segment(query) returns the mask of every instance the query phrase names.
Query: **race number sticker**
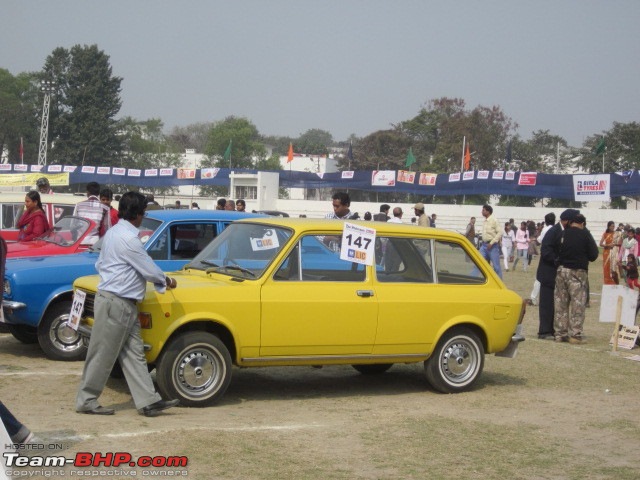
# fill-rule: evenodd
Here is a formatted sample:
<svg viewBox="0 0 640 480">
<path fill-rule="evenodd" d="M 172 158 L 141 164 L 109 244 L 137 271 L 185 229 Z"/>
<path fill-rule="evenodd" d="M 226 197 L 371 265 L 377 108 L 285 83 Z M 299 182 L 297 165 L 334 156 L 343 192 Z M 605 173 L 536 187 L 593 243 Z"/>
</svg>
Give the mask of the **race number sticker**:
<svg viewBox="0 0 640 480">
<path fill-rule="evenodd" d="M 376 230 L 349 223 L 345 223 L 342 238 L 340 254 L 340 259 L 356 263 L 368 265 L 373 265 L 375 254 L 375 244 Z"/>
<path fill-rule="evenodd" d="M 68 323 L 73 329 L 77 331 L 81 318 L 84 309 L 84 305 L 86 297 L 86 292 L 79 290 L 75 290 L 70 315 Z"/>
<path fill-rule="evenodd" d="M 279 246 L 278 238 L 275 230 L 271 229 L 267 230 L 262 238 L 250 238 L 252 250 L 255 251 L 268 250 L 278 248 Z"/>
</svg>

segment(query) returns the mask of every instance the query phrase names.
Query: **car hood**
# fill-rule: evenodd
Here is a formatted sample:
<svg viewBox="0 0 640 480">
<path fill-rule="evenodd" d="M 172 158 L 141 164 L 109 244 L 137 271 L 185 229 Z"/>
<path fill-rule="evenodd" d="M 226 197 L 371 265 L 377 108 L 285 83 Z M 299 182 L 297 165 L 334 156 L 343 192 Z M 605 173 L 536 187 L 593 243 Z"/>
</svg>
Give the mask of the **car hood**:
<svg viewBox="0 0 640 480">
<path fill-rule="evenodd" d="M 89 264 L 94 265 L 98 258 L 99 253 L 87 252 L 60 256 L 37 256 L 22 258 L 8 258 L 6 262 L 6 275 L 23 271 L 28 271 L 32 272 L 39 269 L 72 269 L 76 266 Z"/>
</svg>

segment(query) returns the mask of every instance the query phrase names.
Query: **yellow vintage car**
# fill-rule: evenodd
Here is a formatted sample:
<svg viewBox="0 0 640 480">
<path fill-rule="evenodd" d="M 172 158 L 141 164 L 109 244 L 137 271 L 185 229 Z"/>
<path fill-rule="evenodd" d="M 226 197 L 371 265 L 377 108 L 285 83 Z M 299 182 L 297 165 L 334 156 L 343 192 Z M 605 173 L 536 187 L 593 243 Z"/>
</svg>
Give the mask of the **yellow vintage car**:
<svg viewBox="0 0 640 480">
<path fill-rule="evenodd" d="M 178 398 L 184 406 L 207 406 L 222 398 L 232 378 L 232 366 L 248 367 L 349 364 L 363 374 L 382 374 L 395 363 L 423 362 L 427 380 L 436 391 L 451 393 L 469 390 L 480 377 L 486 352 L 511 357 L 516 353 L 525 306 L 522 298 L 507 288 L 470 242 L 459 234 L 443 230 L 390 223 L 280 218 L 242 220 L 231 225 L 175 276 L 179 287 L 160 295 L 150 286 L 138 307 L 147 360 L 156 369 L 159 391 L 166 398 Z M 87 293 L 80 331 L 89 336 L 98 276 L 77 278 L 74 287 Z"/>
</svg>

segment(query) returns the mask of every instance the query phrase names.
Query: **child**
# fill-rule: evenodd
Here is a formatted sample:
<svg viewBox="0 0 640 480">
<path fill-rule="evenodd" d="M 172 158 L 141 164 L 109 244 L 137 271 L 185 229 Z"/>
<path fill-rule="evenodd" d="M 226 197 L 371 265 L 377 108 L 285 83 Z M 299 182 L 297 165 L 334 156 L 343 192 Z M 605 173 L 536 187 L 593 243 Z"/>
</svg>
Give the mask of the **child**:
<svg viewBox="0 0 640 480">
<path fill-rule="evenodd" d="M 626 263 L 623 267 L 626 272 L 627 284 L 630 288 L 636 287 L 640 289 L 640 284 L 638 280 L 639 275 L 638 268 L 635 256 L 632 254 L 628 254 Z"/>
</svg>

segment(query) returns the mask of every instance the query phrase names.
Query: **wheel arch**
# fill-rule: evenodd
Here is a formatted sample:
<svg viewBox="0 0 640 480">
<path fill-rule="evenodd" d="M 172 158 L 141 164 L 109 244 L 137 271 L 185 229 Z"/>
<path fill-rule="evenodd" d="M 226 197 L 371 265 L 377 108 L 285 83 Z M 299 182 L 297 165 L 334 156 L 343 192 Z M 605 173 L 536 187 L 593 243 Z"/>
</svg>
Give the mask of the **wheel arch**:
<svg viewBox="0 0 640 480">
<path fill-rule="evenodd" d="M 234 335 L 228 327 L 219 321 L 212 319 L 200 319 L 198 320 L 192 320 L 181 324 L 176 328 L 172 332 L 165 340 L 153 363 L 156 363 L 173 339 L 186 332 L 199 331 L 210 333 L 216 336 L 222 341 L 229 352 L 234 364 L 237 362 L 236 358 L 237 350 Z"/>
<path fill-rule="evenodd" d="M 467 328 L 476 334 L 482 343 L 485 352 L 488 352 L 488 339 L 487 334 L 480 320 L 474 317 L 468 316 L 463 317 L 457 317 L 444 324 L 437 334 L 437 339 L 433 343 L 434 349 L 442 337 L 448 332 L 457 328 Z"/>
<path fill-rule="evenodd" d="M 38 321 L 38 327 L 51 308 L 60 303 L 66 301 L 73 301 L 73 290 L 71 285 L 68 286 L 66 286 L 67 290 L 58 290 L 49 296 L 44 304 L 44 308 L 43 308 Z"/>
</svg>

